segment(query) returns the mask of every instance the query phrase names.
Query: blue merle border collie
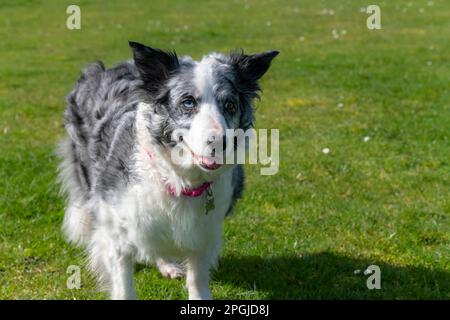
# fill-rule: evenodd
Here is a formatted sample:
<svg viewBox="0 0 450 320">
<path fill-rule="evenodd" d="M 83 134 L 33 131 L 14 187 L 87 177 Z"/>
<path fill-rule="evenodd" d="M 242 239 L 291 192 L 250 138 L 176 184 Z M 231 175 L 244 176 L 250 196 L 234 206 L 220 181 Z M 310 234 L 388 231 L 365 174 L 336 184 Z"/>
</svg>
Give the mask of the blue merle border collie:
<svg viewBox="0 0 450 320">
<path fill-rule="evenodd" d="M 189 57 L 177 57 L 176 53 L 159 50 L 134 42 L 129 42 L 134 58 L 107 70 L 100 61 L 88 66 L 82 73 L 74 89 L 67 97 L 67 106 L 64 117 L 68 137 L 62 141 L 59 150 L 62 159 L 59 175 L 68 200 L 62 229 L 70 241 L 86 248 L 89 256 L 89 264 L 113 299 L 136 299 L 133 277 L 135 262 L 155 264 L 164 276 L 174 278 L 186 275 L 186 284 L 190 299 L 212 299 L 208 285 L 210 269 L 216 266 L 222 243 L 222 227 L 225 216 L 231 212 L 243 189 L 244 178 L 242 165 L 218 162 L 219 153 L 203 152 L 212 144 L 226 144 L 228 140 L 223 138 L 226 130 L 252 128 L 254 120 L 252 104 L 260 89 L 258 81 L 267 71 L 278 51 L 271 51 L 252 55 L 236 52 L 228 54 L 210 53 L 198 62 Z M 172 150 L 180 142 L 186 149 L 188 161 L 173 161 Z M 174 138 L 176 129 L 184 129 L 182 136 Z"/>
</svg>

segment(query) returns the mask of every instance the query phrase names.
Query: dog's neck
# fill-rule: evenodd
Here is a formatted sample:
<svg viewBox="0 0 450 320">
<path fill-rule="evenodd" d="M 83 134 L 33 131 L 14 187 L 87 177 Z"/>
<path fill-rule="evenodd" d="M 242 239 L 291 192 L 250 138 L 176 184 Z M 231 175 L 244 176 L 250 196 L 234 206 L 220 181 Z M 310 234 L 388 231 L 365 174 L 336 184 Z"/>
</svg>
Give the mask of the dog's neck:
<svg viewBox="0 0 450 320">
<path fill-rule="evenodd" d="M 167 177 L 160 178 L 165 182 L 166 189 L 171 195 L 178 196 L 193 197 L 193 198 L 201 196 L 210 186 L 213 182 L 207 181 L 202 183 L 197 186 L 193 187 L 181 187 L 181 191 L 173 184 L 169 183 Z M 147 147 L 145 151 L 148 157 L 149 162 L 151 163 L 155 161 L 155 157 L 152 150 Z M 188 181 L 188 185 L 195 185 L 193 181 Z M 180 175 L 177 173 L 177 177 L 181 177 L 184 175 Z M 197 180 L 199 179 L 195 179 L 195 181 Z"/>
</svg>

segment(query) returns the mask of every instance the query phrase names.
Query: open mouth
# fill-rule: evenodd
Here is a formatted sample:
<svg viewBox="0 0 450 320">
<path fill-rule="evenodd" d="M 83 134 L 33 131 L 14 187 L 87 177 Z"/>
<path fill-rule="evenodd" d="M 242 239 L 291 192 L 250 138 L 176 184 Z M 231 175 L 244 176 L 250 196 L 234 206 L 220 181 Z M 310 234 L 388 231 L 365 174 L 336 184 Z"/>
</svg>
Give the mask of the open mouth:
<svg viewBox="0 0 450 320">
<path fill-rule="evenodd" d="M 192 150 L 189 146 L 184 140 L 183 142 L 184 144 L 190 152 L 192 156 L 197 162 L 201 167 L 207 170 L 215 170 L 221 167 L 223 164 L 218 162 L 216 158 L 214 157 L 201 156 L 192 151 Z"/>
<path fill-rule="evenodd" d="M 215 159 L 210 157 L 200 156 L 193 154 L 194 157 L 203 168 L 210 170 L 215 170 L 221 167 L 222 165 L 221 163 L 217 163 Z"/>
</svg>

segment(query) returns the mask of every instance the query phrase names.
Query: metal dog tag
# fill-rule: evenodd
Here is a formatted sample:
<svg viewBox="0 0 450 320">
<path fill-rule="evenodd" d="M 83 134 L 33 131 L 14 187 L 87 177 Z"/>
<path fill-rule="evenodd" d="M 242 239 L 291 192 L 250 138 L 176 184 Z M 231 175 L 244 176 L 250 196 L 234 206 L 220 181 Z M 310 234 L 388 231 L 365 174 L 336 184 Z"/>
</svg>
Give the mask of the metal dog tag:
<svg viewBox="0 0 450 320">
<path fill-rule="evenodd" d="M 214 198 L 214 196 L 211 187 L 208 187 L 206 191 L 206 198 L 205 209 L 205 213 L 206 215 L 211 211 L 215 209 Z"/>
</svg>

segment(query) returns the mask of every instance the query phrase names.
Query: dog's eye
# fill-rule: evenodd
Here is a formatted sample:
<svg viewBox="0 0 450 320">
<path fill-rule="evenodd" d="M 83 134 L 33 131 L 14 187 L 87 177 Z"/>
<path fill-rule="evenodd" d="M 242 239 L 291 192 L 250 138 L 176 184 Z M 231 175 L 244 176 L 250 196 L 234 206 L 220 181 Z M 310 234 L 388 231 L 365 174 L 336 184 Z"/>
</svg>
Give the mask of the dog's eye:
<svg viewBox="0 0 450 320">
<path fill-rule="evenodd" d="M 190 111 L 193 110 L 196 106 L 196 100 L 192 97 L 188 97 L 182 101 L 182 105 L 185 109 Z"/>
<path fill-rule="evenodd" d="M 228 112 L 233 113 L 237 112 L 236 111 L 236 104 L 232 101 L 227 101 L 225 104 L 225 108 L 226 108 Z"/>
</svg>

